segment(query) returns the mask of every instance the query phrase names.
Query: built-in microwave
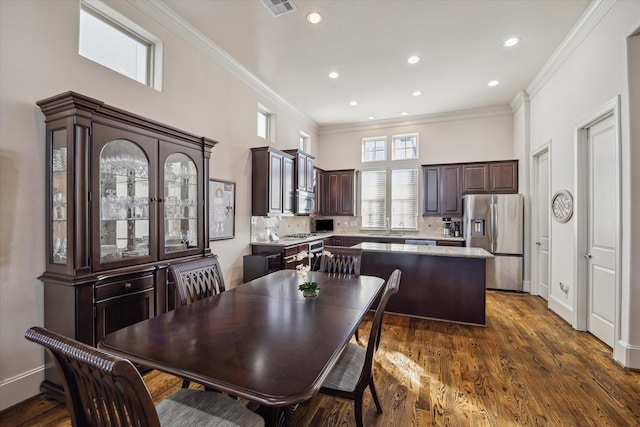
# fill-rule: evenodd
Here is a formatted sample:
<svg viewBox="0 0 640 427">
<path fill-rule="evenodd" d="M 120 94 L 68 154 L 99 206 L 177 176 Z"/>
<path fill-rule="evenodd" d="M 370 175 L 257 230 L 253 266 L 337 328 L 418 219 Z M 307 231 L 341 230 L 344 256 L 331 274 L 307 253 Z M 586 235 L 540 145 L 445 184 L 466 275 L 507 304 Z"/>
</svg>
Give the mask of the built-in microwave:
<svg viewBox="0 0 640 427">
<path fill-rule="evenodd" d="M 296 201 L 297 205 L 296 214 L 299 215 L 309 215 L 315 213 L 315 197 L 314 193 L 298 190 L 296 193 Z"/>
</svg>

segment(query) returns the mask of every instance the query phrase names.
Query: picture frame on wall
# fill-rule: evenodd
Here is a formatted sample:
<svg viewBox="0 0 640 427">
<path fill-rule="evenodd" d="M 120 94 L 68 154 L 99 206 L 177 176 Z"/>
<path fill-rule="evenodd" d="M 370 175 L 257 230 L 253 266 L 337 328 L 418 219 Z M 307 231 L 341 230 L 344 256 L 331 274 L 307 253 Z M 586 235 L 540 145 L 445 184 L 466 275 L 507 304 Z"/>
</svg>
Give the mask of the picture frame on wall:
<svg viewBox="0 0 640 427">
<path fill-rule="evenodd" d="M 235 237 L 235 182 L 211 178 L 209 181 L 209 239 L 214 240 L 231 239 Z"/>
</svg>

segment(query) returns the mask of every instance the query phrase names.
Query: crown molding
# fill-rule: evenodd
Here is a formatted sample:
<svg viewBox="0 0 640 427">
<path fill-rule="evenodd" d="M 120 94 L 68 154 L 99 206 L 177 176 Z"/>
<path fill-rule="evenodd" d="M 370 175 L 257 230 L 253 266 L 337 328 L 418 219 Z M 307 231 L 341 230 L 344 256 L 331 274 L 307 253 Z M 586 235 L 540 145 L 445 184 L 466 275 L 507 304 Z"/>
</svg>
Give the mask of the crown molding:
<svg viewBox="0 0 640 427">
<path fill-rule="evenodd" d="M 535 97 L 561 66 L 578 48 L 600 22 L 617 0 L 593 0 L 585 12 L 562 42 L 550 57 L 545 64 L 532 80 L 526 90 L 531 98 Z"/>
<path fill-rule="evenodd" d="M 508 106 L 496 106 L 446 112 L 415 116 L 407 118 L 397 118 L 384 120 L 380 120 L 373 122 L 360 122 L 334 125 L 320 126 L 318 136 L 351 132 L 358 132 L 396 127 L 404 127 L 451 121 L 464 120 L 502 116 L 512 116 L 512 109 Z"/>
<path fill-rule="evenodd" d="M 262 96 L 301 119 L 308 126 L 314 129 L 318 129 L 318 124 L 308 116 L 274 91 L 266 84 L 239 63 L 228 53 L 185 20 L 160 0 L 127 0 L 130 4 L 143 13 L 165 27 L 185 42 L 213 61 L 225 70 Z"/>
<path fill-rule="evenodd" d="M 528 103 L 530 99 L 528 94 L 526 91 L 522 90 L 522 91 L 517 92 L 510 104 L 511 109 L 512 113 L 515 113 L 523 104 Z"/>
</svg>

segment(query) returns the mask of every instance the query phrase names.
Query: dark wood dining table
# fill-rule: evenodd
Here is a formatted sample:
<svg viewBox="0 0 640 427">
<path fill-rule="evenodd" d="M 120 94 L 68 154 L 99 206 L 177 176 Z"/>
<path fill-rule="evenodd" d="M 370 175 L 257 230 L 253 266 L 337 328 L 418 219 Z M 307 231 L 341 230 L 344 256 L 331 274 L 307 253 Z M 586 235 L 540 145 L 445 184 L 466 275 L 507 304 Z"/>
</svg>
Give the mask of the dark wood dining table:
<svg viewBox="0 0 640 427">
<path fill-rule="evenodd" d="M 209 298 L 118 330 L 106 336 L 99 344 L 100 348 L 138 364 L 192 380 L 207 387 L 251 400 L 267 407 L 267 424 L 276 424 L 280 408 L 290 407 L 307 400 L 316 394 L 331 369 L 367 312 L 383 289 L 385 280 L 371 276 L 347 277 L 315 272 L 311 273 L 313 280 L 320 284 L 319 296 L 305 299 L 297 287 L 302 281 L 293 270 L 280 270 Z"/>
</svg>

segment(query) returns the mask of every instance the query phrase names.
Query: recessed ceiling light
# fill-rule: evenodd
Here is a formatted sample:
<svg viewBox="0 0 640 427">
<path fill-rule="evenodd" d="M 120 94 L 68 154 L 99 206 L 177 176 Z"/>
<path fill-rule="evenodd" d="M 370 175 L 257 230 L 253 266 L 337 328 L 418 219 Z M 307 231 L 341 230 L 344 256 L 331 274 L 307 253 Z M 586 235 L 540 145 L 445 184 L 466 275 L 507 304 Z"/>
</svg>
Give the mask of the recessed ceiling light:
<svg viewBox="0 0 640 427">
<path fill-rule="evenodd" d="M 417 90 L 419 91 L 414 91 L 412 94 L 412 95 L 417 97 L 418 96 L 422 95 L 422 91 Z"/>
<path fill-rule="evenodd" d="M 488 86 L 493 87 L 499 85 L 499 81 L 497 80 L 493 80 L 489 82 L 488 81 Z"/>
<path fill-rule="evenodd" d="M 369 120 L 373 120 L 376 118 L 373 116 L 369 116 L 368 118 Z"/>
<path fill-rule="evenodd" d="M 410 64 L 415 64 L 419 62 L 420 61 L 420 57 L 416 56 L 412 56 L 408 58 L 407 61 Z"/>
<path fill-rule="evenodd" d="M 408 115 L 408 112 L 402 112 L 401 115 L 404 116 Z"/>
<path fill-rule="evenodd" d="M 506 47 L 510 47 L 514 46 L 520 42 L 520 38 L 518 37 L 511 37 L 503 42 L 503 46 Z"/>
<path fill-rule="evenodd" d="M 316 24 L 322 21 L 322 16 L 320 13 L 314 12 L 310 12 L 312 13 L 307 14 L 307 20 L 309 23 Z"/>
<path fill-rule="evenodd" d="M 340 75 L 336 72 L 330 72 L 328 76 L 329 78 L 333 79 L 337 79 L 339 76 Z"/>
<path fill-rule="evenodd" d="M 356 101 L 350 101 L 350 103 L 348 103 L 352 106 L 354 106 L 358 105 L 358 102 Z"/>
</svg>

